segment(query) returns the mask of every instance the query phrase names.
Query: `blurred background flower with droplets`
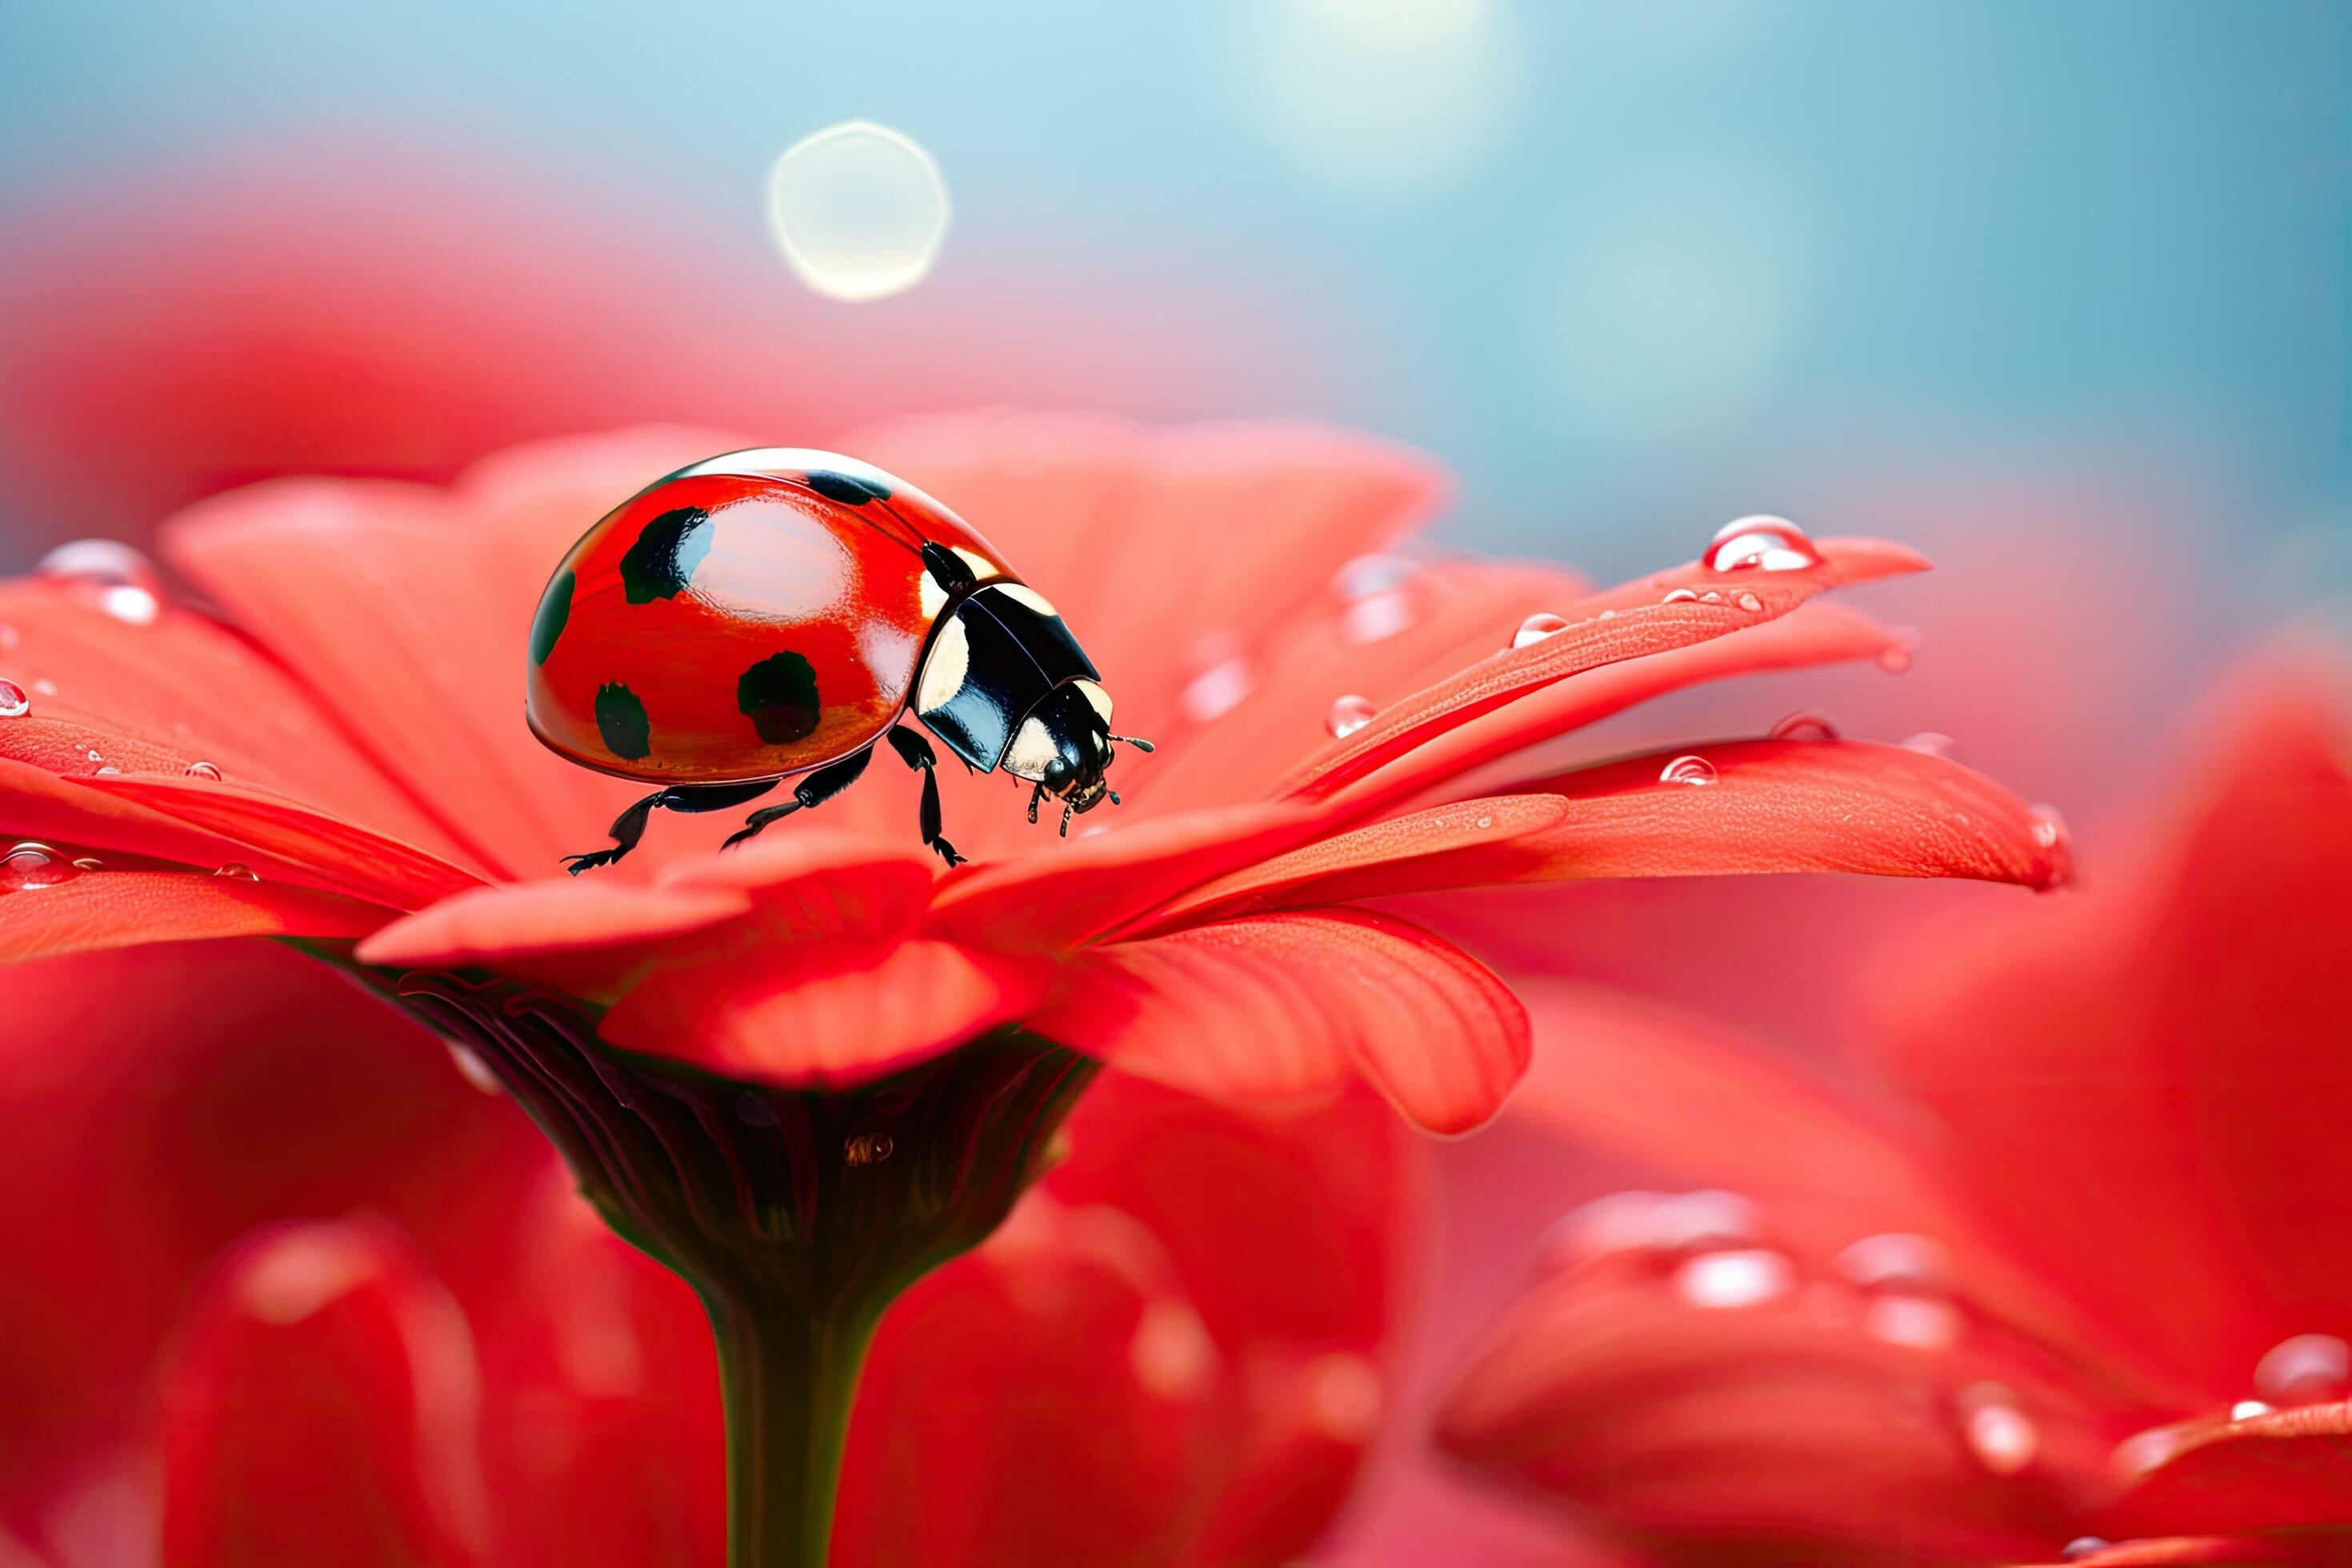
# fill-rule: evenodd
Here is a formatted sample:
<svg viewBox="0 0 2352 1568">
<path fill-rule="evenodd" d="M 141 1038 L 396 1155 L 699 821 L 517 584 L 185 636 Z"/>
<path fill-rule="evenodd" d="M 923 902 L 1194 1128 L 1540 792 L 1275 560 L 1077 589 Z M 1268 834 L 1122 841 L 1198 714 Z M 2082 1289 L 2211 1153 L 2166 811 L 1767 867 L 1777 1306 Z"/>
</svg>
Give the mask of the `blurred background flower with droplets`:
<svg viewBox="0 0 2352 1568">
<path fill-rule="evenodd" d="M 1603 583 L 1696 553 L 1724 520 L 1762 512 L 1917 544 L 1941 570 L 1879 591 L 1872 608 L 1927 633 L 1887 668 L 1748 677 L 1607 720 L 1563 764 L 1714 733 L 1758 734 L 1801 707 L 1837 731 L 1949 752 L 2064 809 L 2092 884 L 2130 872 L 2152 784 L 2176 772 L 2183 701 L 2280 624 L 2352 632 L 2352 11 L 2335 0 L 2000 0 L 1926 8 L 1844 0 L 1215 0 L 1159 8 L 1045 0 L 785 8 L 698 0 L 660 13 L 534 3 L 465 10 L 215 4 L 0 9 L 0 567 L 76 578 L 127 628 L 157 603 L 142 559 L 76 541 L 144 542 L 175 508 L 248 480 L 297 471 L 443 481 L 513 442 L 658 419 L 816 444 L 881 416 L 997 402 L 1164 418 L 1312 415 L 1392 434 L 1442 456 L 1461 478 L 1442 544 L 1567 562 Z M 1822 965 L 1887 929 L 2016 919 L 1989 889 L 1851 880 L 1712 888 L 1601 883 L 1520 890 L 1477 911 L 1401 908 L 1517 966 L 1711 1016 L 1775 1057 L 1843 1062 L 1878 1026 Z M 1317 1561 L 1559 1561 L 1563 1537 L 1425 1458 L 1419 1439 L 1559 1209 L 1627 1173 L 1506 1125 L 1428 1155 L 1433 1209 L 1402 1378 L 1379 1399 L 1381 1461 Z M 361 1131 L 352 1168 L 307 1210 L 283 1184 L 237 1187 L 235 1227 L 154 1225 L 155 1272 L 111 1329 L 130 1345 L 184 1315 L 205 1257 L 254 1226 L 441 1206 L 380 1178 L 436 1136 L 423 1087 L 380 1117 L 330 1095 L 321 1124 Z M 0 1097 L 0 1143 L 61 1091 L 37 1058 L 121 1017 L 0 1023 L 13 1090 Z M 1337 637 L 1370 648 L 1414 614 L 1412 561 L 1373 557 L 1331 585 Z M 1178 707 L 1203 723 L 1250 700 L 1263 671 L 1204 610 Z M 205 1094 L 151 1091 L 134 1170 L 205 1142 Z M 115 1562 L 104 1506 L 77 1494 L 47 1534 L 72 1563 Z M 1727 1300 L 1780 1288 L 1757 1249 L 1722 1248 L 1690 1287 Z M 188 1046 L 153 1082 L 262 1093 Z M 1367 723 L 1370 700 L 1335 688 L 1327 732 Z M 1183 1336 L 1162 1331 L 1144 1362 L 1181 1384 Z M 47 696 L 10 685 L 0 625 L 0 709 Z M 0 1315 L 38 1284 L 4 1265 Z M 289 1153 L 316 1184 L 331 1150 Z M 8 886 L 56 872 L 27 855 Z"/>
</svg>

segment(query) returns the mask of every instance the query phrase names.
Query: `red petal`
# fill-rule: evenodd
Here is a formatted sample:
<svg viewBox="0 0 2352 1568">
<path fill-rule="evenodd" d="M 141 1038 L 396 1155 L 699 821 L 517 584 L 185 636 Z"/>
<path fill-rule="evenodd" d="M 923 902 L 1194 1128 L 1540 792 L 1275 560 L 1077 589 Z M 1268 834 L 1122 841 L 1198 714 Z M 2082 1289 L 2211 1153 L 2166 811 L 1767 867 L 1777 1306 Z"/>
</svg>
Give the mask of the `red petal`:
<svg viewBox="0 0 2352 1568">
<path fill-rule="evenodd" d="M 2224 1534 L 2302 1527 L 2334 1527 L 2352 1532 L 2352 1405 L 2333 1403 L 2276 1411 L 2241 1420 L 2210 1419 L 2166 1431 L 2160 1460 L 2140 1474 L 2099 1533 L 2108 1536 Z"/>
<path fill-rule="evenodd" d="M 364 963 L 405 968 L 495 966 L 566 952 L 604 951 L 648 943 L 707 930 L 748 910 L 748 898 L 717 889 L 650 889 L 599 880 L 569 879 L 560 881 L 502 884 L 462 893 L 388 925 L 360 944 L 355 954 Z"/>
<path fill-rule="evenodd" d="M 190 763 L 210 763 L 230 781 L 314 804 L 324 811 L 449 857 L 462 853 L 436 820 L 346 740 L 332 713 L 250 643 L 209 618 L 164 601 L 148 625 L 127 625 L 106 614 L 89 585 L 36 581 L 0 583 L 0 620 L 17 634 L 0 671 L 33 695 L 33 717 L 53 716 L 94 730 L 93 746 L 116 766 L 179 774 Z M 20 720 L 0 729 L 0 755 L 23 756 L 27 727 Z M 78 752 L 59 772 L 83 774 L 95 766 Z M 56 688 L 45 696 L 37 680 Z"/>
<path fill-rule="evenodd" d="M 1085 416 L 991 413 L 915 419 L 867 428 L 845 438 L 846 448 L 930 491 L 1004 550 L 1019 574 L 1055 601 L 1104 673 L 1128 723 L 1161 724 L 1175 710 L 1175 694 L 1191 674 L 1181 661 L 1205 624 L 1255 637 L 1321 598 L 1334 569 L 1351 557 L 1384 547 L 1434 512 L 1444 481 L 1426 460 L 1402 447 L 1336 429 L 1297 425 L 1205 425 L 1160 429 Z"/>
<path fill-rule="evenodd" d="M 104 948 L 232 936 L 273 935 L 339 938 L 363 936 L 392 918 L 394 911 L 313 889 L 199 873 L 99 870 L 83 873 L 62 884 L 0 896 L 0 963 Z"/>
<path fill-rule="evenodd" d="M 2352 1563 L 2352 1532 L 2295 1531 L 2267 1534 L 2261 1532 L 2209 1536 L 2161 1537 L 2129 1541 L 2049 1564 L 2045 1568 L 2336 1568 Z"/>
<path fill-rule="evenodd" d="M 1383 811 L 1484 764 L 1674 690 L 1741 675 L 1848 660 L 1874 659 L 1904 645 L 1901 636 L 1840 605 L 1815 601 L 1738 636 L 1721 637 L 1585 671 L 1574 679 L 1560 681 L 1435 737 L 1338 792 L 1333 800 L 1352 818 Z"/>
<path fill-rule="evenodd" d="M 780 942 L 831 938 L 872 942 L 905 933 L 919 919 L 934 886 L 936 864 L 930 853 L 908 837 L 889 842 L 798 824 L 720 855 L 680 861 L 664 875 L 658 886 L 677 890 L 739 892 L 761 910 L 761 930 L 765 940 Z"/>
<path fill-rule="evenodd" d="M 165 552 L 319 692 L 349 734 L 486 861 L 509 876 L 538 874 L 587 842 L 635 791 L 559 760 L 527 733 L 518 702 L 529 621 L 547 576 L 565 547 L 611 507 L 669 468 L 728 446 L 727 438 L 682 431 L 642 431 L 520 447 L 488 462 L 450 491 L 379 482 L 281 479 L 200 503 L 166 526 Z"/>
<path fill-rule="evenodd" d="M 1475 962 L 1414 926 L 1361 910 L 1254 917 L 1093 950 L 1070 964 L 1064 988 L 1029 1020 L 1041 1034 L 1129 1071 L 1218 1100 L 1287 1100 L 1328 1092 L 1353 1075 L 1366 1079 L 1413 1121 L 1441 1134 L 1468 1131 L 1492 1116 L 1527 1063 L 1527 1016 L 1508 989 Z"/>
<path fill-rule="evenodd" d="M 476 1453 L 479 1376 L 462 1311 L 388 1226 L 342 1222 L 291 1226 L 260 1235 L 229 1257 L 195 1307 L 167 1372 L 163 1387 L 164 1555 L 173 1564 L 221 1566 L 281 1562 L 364 1568 L 393 1561 L 462 1564 L 480 1561 L 488 1506 Z"/>
<path fill-rule="evenodd" d="M 940 942 L 918 940 L 896 943 L 822 942 L 796 949 L 760 948 L 744 953 L 658 971 L 620 998 L 604 1018 L 598 1033 L 614 1047 L 667 1056 L 723 1073 L 792 1086 L 856 1084 L 935 1054 L 1017 1016 L 1033 1003 L 1046 977 L 1042 970 Z"/>
<path fill-rule="evenodd" d="M 1957 763 L 1904 748 L 1863 742 L 1759 741 L 1706 744 L 1685 752 L 1664 752 L 1518 785 L 1558 790 L 1569 804 L 1559 824 L 1519 837 L 1316 879 L 1279 894 L 1286 905 L 1338 902 L 1390 893 L 1481 884 L 1584 879 L 1832 871 L 1895 876 L 1972 878 L 2047 889 L 2072 879 L 2071 855 L 2065 841 L 2006 791 Z M 1683 754 L 1703 757 L 1716 782 L 1697 784 L 1663 780 L 1666 766 Z"/>
<path fill-rule="evenodd" d="M 89 780 L 89 788 L 133 800 L 161 814 L 196 826 L 301 869 L 307 879 L 399 909 L 420 909 L 442 898 L 481 886 L 481 879 L 434 855 L 289 801 L 278 800 L 230 784 L 190 779 L 157 779 L 129 773 Z"/>
<path fill-rule="evenodd" d="M 1202 811 L 1141 822 L 1080 838 L 1060 851 L 983 866 L 941 887 L 927 928 L 936 935 L 1003 949 L 1047 950 L 1073 946 L 1211 878 L 1286 847 L 1311 831 L 1312 813 L 1293 806 L 1260 804 Z"/>
<path fill-rule="evenodd" d="M 1724 589 L 1726 601 L 1659 603 L 1662 593 L 1685 584 L 1721 586 L 1731 580 L 1694 564 L 1597 596 L 1571 608 L 1568 627 L 1539 643 L 1504 652 L 1391 707 L 1358 731 L 1302 766 L 1280 787 L 1288 792 L 1325 796 L 1436 736 L 1547 685 L 1612 663 L 1665 652 L 1762 625 L 1828 588 L 1925 568 L 1925 561 L 1899 546 L 1871 540 L 1818 541 L 1825 563 L 1807 571 L 1748 574 Z M 1756 609 L 1743 608 L 1741 595 L 1754 599 Z"/>
<path fill-rule="evenodd" d="M 1759 1295 L 1736 1305 L 1679 1283 L 1685 1270 L 1714 1267 L 1703 1256 L 1640 1252 L 1559 1267 L 1516 1304 L 1440 1415 L 1437 1440 L 1455 1455 L 1573 1501 L 1672 1561 L 1755 1559 L 1813 1563 L 1885 1563 L 1891 1543 L 1919 1562 L 1984 1562 L 2035 1555 L 2084 1532 L 2086 1508 L 2100 1496 L 2106 1446 L 2082 1409 L 2022 1347 L 1968 1338 L 1931 1350 L 1872 1332 L 1863 1299 L 1783 1257 L 1779 1278 L 1758 1274 Z M 2004 1402 L 2017 1418 L 1971 1442 L 1969 1415 L 1988 1401 Z"/>
<path fill-rule="evenodd" d="M 1288 889 L 1327 878 L 1390 867 L 1472 847 L 1501 844 L 1549 828 L 1567 816 L 1569 805 L 1558 795 L 1539 794 L 1481 798 L 1436 806 L 1329 837 L 1251 866 L 1201 887 L 1151 917 L 1148 929 L 1161 930 L 1215 917 L 1277 907 Z"/>
</svg>

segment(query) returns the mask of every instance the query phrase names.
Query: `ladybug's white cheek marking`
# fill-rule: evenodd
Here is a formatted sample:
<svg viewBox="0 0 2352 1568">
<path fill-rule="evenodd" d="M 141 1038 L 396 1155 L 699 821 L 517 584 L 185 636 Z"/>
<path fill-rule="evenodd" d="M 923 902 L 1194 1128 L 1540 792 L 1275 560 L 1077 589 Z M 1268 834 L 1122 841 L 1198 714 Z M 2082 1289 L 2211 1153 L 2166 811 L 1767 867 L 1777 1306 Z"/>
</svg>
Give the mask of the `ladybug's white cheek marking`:
<svg viewBox="0 0 2352 1568">
<path fill-rule="evenodd" d="M 1033 716 L 1025 720 L 1015 734 L 1007 751 L 1003 765 L 1005 771 L 1016 776 L 1034 781 L 1042 780 L 1046 767 L 1059 753 L 1046 727 L 1038 718 Z"/>
<path fill-rule="evenodd" d="M 937 619 L 947 604 L 947 592 L 927 570 L 919 577 L 919 604 L 922 616 L 927 623 Z"/>
<path fill-rule="evenodd" d="M 922 666 L 916 703 L 919 714 L 936 712 L 948 705 L 964 685 L 969 667 L 970 649 L 967 631 L 961 619 L 951 619 L 940 625 Z"/>
<path fill-rule="evenodd" d="M 952 547 L 952 552 L 968 565 L 978 582 L 986 583 L 1004 575 L 1003 567 L 984 555 L 964 547 Z"/>
<path fill-rule="evenodd" d="M 1078 679 L 1070 683 L 1077 688 L 1106 726 L 1109 723 L 1113 710 L 1110 696 L 1100 685 L 1093 681 Z"/>
</svg>

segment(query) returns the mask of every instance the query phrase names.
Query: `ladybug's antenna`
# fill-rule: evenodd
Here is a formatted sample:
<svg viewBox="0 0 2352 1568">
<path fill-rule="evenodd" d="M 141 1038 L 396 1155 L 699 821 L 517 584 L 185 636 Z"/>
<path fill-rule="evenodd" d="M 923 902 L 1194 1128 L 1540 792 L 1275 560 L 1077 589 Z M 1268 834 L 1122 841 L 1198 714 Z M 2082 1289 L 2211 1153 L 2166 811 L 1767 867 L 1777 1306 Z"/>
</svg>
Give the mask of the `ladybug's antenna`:
<svg viewBox="0 0 2352 1568">
<path fill-rule="evenodd" d="M 1154 752 L 1157 748 L 1152 742 L 1141 738 L 1108 734 L 1106 738 L 1111 741 L 1127 744 L 1147 754 Z"/>
</svg>

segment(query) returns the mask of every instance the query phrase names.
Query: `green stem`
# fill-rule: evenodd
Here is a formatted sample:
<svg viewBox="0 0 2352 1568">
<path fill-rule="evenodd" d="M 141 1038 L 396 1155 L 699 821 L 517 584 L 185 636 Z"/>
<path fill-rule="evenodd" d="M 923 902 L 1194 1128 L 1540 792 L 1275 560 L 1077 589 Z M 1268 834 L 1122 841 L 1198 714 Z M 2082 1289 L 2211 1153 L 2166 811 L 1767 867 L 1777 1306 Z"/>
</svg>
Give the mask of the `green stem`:
<svg viewBox="0 0 2352 1568">
<path fill-rule="evenodd" d="M 719 1347 L 729 1457 L 729 1562 L 732 1568 L 823 1568 L 826 1563 L 847 1425 L 876 1321 L 867 1316 L 845 1322 L 816 1321 L 791 1308 L 761 1308 L 737 1297 L 711 1296 L 705 1299 Z"/>
</svg>

